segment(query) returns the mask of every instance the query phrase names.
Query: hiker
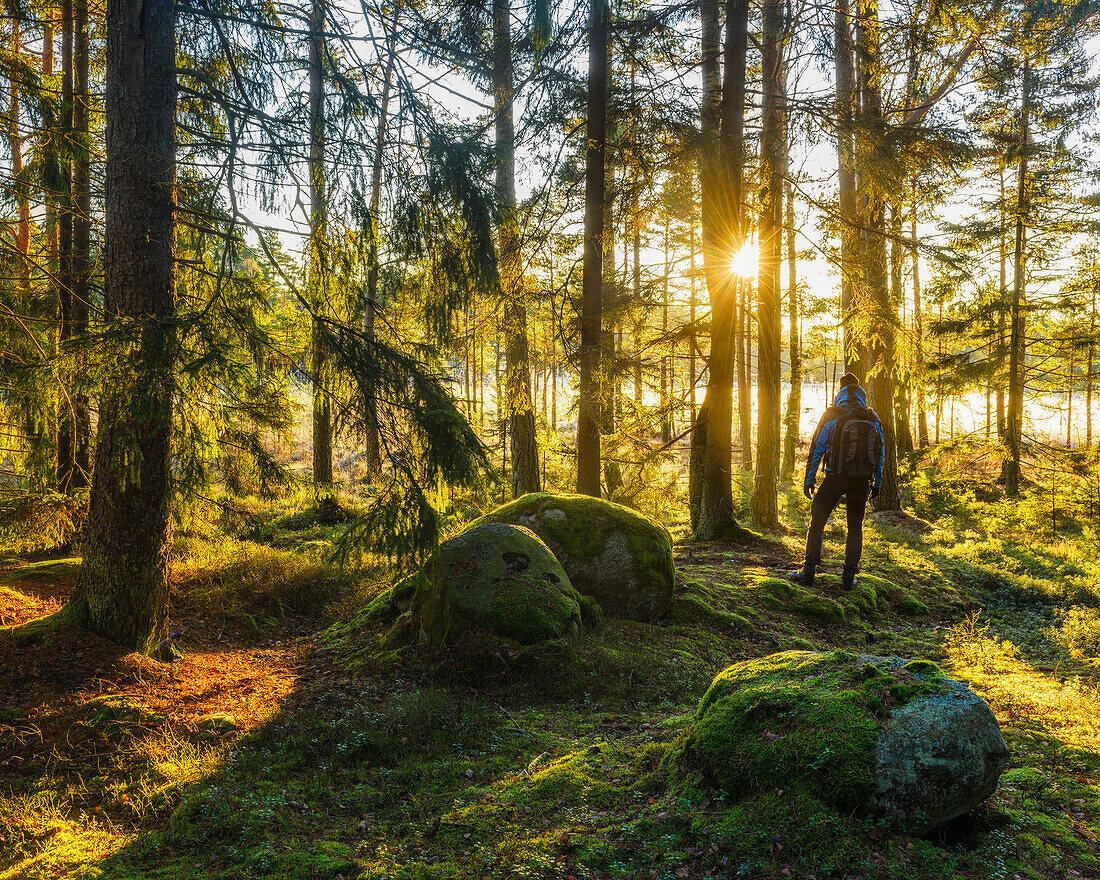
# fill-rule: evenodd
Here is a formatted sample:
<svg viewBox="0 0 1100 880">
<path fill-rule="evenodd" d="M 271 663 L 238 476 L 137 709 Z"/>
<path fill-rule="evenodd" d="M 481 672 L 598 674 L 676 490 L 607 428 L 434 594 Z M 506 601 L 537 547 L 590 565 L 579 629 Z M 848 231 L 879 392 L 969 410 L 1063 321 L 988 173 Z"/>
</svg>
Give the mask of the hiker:
<svg viewBox="0 0 1100 880">
<path fill-rule="evenodd" d="M 816 570 L 821 561 L 822 541 L 825 525 L 842 498 L 846 499 L 847 523 L 846 549 L 841 589 L 854 589 L 863 547 L 862 524 L 868 498 L 876 498 L 881 488 L 884 444 L 880 419 L 867 405 L 866 393 L 855 375 L 849 372 L 841 378 L 841 387 L 832 404 L 824 413 L 813 436 L 805 474 L 803 492 L 811 502 L 811 518 L 806 541 L 805 560 L 802 569 L 788 574 L 789 580 L 809 586 L 813 585 Z M 818 466 L 823 462 L 825 475 L 815 495 L 815 485 Z"/>
</svg>

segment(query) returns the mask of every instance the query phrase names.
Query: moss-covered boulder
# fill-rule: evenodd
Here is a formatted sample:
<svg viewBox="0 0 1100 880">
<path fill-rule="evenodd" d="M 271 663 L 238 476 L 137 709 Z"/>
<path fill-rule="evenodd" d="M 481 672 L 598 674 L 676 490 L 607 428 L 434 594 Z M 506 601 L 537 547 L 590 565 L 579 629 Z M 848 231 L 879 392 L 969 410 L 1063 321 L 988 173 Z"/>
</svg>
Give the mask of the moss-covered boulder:
<svg viewBox="0 0 1100 880">
<path fill-rule="evenodd" d="M 628 508 L 593 497 L 531 493 L 501 507 L 484 517 L 478 522 L 505 522 L 529 528 L 549 546 L 568 574 L 574 587 L 597 601 L 606 616 L 650 622 L 662 618 L 668 611 L 674 584 L 674 566 L 671 537 L 663 526 Z"/>
<path fill-rule="evenodd" d="M 420 640 L 441 645 L 473 630 L 509 638 L 524 644 L 571 636 L 580 629 L 585 599 L 572 587 L 569 577 L 550 549 L 529 529 L 500 523 L 481 523 L 442 544 L 420 573 L 412 606 L 414 618 L 419 622 Z"/>
<path fill-rule="evenodd" d="M 934 663 L 848 654 L 792 651 L 731 665 L 712 682 L 677 753 L 684 767 L 697 770 L 712 784 L 735 797 L 784 789 L 813 797 L 846 813 L 859 811 L 908 834 L 920 835 L 968 811 L 993 793 L 1009 753 L 991 709 L 963 684 L 945 678 Z"/>
</svg>

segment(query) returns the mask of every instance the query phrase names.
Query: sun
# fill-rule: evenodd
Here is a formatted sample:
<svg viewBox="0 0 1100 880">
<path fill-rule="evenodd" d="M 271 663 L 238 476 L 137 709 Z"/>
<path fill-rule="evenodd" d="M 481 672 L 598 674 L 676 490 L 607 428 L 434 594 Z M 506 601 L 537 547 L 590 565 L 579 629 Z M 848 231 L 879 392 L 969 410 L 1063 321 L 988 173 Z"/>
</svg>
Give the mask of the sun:
<svg viewBox="0 0 1100 880">
<path fill-rule="evenodd" d="M 757 246 L 753 243 L 747 242 L 730 257 L 730 271 L 735 275 L 741 277 L 755 277 L 758 271 L 758 264 L 759 254 Z"/>
</svg>

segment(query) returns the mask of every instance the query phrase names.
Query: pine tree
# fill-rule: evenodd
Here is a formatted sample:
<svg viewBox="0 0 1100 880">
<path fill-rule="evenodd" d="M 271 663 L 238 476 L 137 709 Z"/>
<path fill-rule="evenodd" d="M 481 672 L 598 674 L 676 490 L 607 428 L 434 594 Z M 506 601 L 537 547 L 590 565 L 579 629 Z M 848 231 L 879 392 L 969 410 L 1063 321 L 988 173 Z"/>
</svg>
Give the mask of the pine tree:
<svg viewBox="0 0 1100 880">
<path fill-rule="evenodd" d="M 175 104 L 176 98 L 175 5 L 169 0 L 145 0 L 140 18 L 124 0 L 109 0 L 106 17 L 106 232 L 104 250 L 104 311 L 112 319 L 117 339 L 102 400 L 83 562 L 69 605 L 71 616 L 88 628 L 120 644 L 145 653 L 156 653 L 167 633 L 170 471 L 176 333 L 176 299 L 173 251 L 175 240 Z"/>
<path fill-rule="evenodd" d="M 601 496 L 600 455 L 601 389 L 599 385 L 602 338 L 602 301 L 606 187 L 605 166 L 607 155 L 608 29 L 610 12 L 607 0 L 592 0 L 589 16 L 587 102 L 587 137 L 585 173 L 584 237 L 580 331 L 577 446 L 577 492 L 597 497 Z"/>
<path fill-rule="evenodd" d="M 691 440 L 698 476 L 691 481 L 698 488 L 698 501 L 692 505 L 696 537 L 705 540 L 730 540 L 744 533 L 734 518 L 732 490 L 732 440 L 733 382 L 736 365 L 735 329 L 737 281 L 729 270 L 729 259 L 743 240 L 742 184 L 746 59 L 748 36 L 748 3 L 743 0 L 728 0 L 726 7 L 726 41 L 720 56 L 717 0 L 701 0 L 703 89 L 700 143 L 700 180 L 702 204 L 702 239 L 705 277 L 711 306 L 710 376 Z"/>
<path fill-rule="evenodd" d="M 751 506 L 753 523 L 760 527 L 773 528 L 778 527 L 777 488 L 779 469 L 781 411 L 780 376 L 781 315 L 780 276 L 784 238 L 784 181 L 783 92 L 782 87 L 784 63 L 782 45 L 783 9 L 778 0 L 766 0 L 763 12 L 763 36 L 761 45 L 763 106 L 760 158 L 758 316 L 759 338 L 758 430 L 755 480 Z"/>
</svg>

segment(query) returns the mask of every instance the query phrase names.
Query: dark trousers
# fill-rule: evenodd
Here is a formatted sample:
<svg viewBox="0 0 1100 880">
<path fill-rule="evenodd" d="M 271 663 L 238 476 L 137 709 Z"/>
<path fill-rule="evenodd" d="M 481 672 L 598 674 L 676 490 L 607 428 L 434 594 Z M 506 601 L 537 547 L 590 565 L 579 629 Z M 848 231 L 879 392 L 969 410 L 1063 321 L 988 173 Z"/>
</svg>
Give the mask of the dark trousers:
<svg viewBox="0 0 1100 880">
<path fill-rule="evenodd" d="M 827 521 L 843 497 L 846 503 L 847 521 L 847 535 L 844 568 L 853 574 L 857 573 L 863 547 L 862 525 L 869 494 L 870 479 L 826 475 L 813 497 L 811 508 L 811 519 L 807 534 L 805 559 L 808 565 L 820 565 L 823 534 Z"/>
</svg>

